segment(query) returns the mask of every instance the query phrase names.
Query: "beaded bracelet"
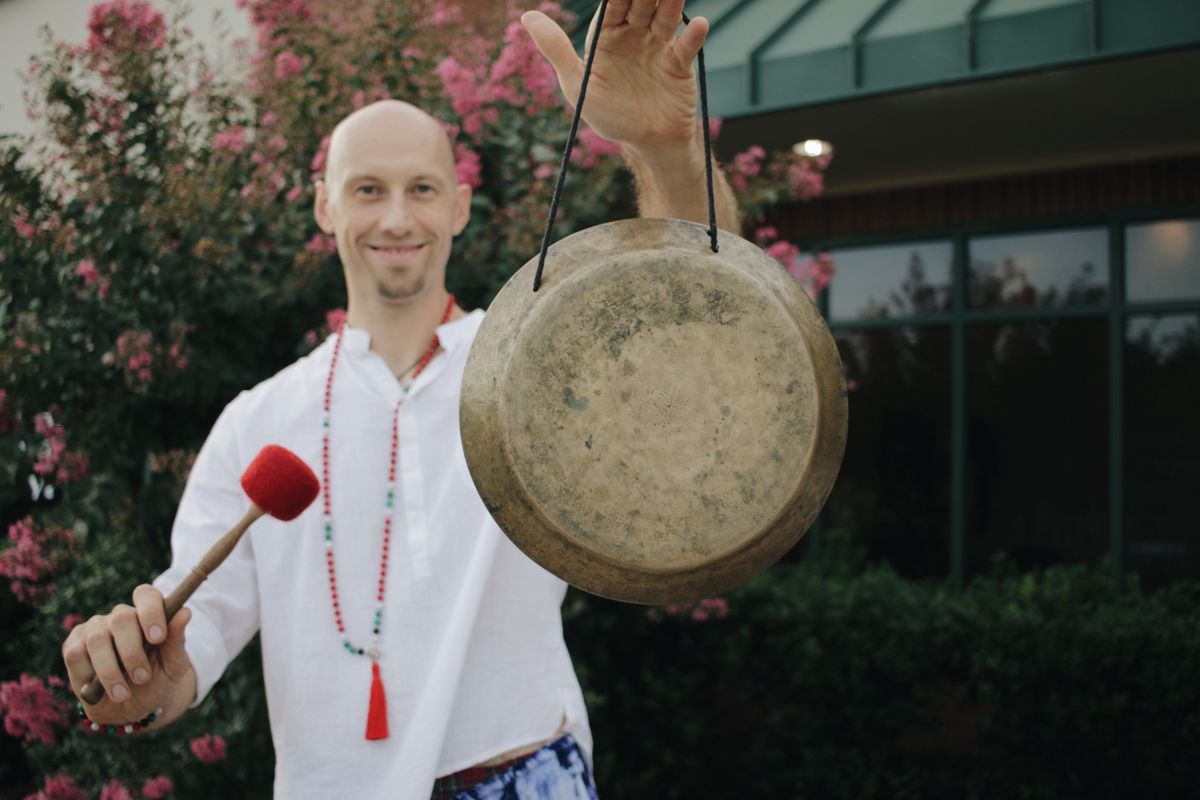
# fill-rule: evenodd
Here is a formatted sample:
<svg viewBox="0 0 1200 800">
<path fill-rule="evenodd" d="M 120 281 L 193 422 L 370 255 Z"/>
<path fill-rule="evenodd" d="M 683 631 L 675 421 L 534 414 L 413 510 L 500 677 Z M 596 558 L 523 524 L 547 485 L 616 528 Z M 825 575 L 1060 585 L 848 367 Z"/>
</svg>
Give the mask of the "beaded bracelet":
<svg viewBox="0 0 1200 800">
<path fill-rule="evenodd" d="M 128 735 L 145 728 L 155 721 L 162 714 L 163 709 L 159 708 L 140 721 L 121 725 L 103 725 L 92 721 L 88 719 L 82 703 L 77 703 L 77 710 L 80 720 L 80 729 L 90 733 L 98 733 L 105 732 L 118 735 Z"/>
</svg>

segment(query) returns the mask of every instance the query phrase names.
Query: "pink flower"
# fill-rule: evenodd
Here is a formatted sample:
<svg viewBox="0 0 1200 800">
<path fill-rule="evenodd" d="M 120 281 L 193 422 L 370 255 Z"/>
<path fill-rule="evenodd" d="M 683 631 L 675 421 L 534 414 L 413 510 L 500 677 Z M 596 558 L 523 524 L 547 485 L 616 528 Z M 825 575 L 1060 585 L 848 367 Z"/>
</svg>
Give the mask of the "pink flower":
<svg viewBox="0 0 1200 800">
<path fill-rule="evenodd" d="M 831 254 L 827 252 L 822 252 L 808 261 L 808 267 L 810 278 L 814 285 L 815 291 L 819 292 L 825 288 L 832 279 L 835 269 L 835 264 Z"/>
<path fill-rule="evenodd" d="M 90 259 L 82 259 L 75 268 L 75 275 L 83 279 L 85 285 L 90 286 L 97 282 L 100 278 L 100 274 L 95 265 Z"/>
<path fill-rule="evenodd" d="M 336 240 L 331 236 L 324 234 L 315 234 L 305 245 L 304 251 L 328 256 L 335 254 L 337 250 Z"/>
<path fill-rule="evenodd" d="M 761 246 L 765 246 L 775 241 L 779 235 L 777 229 L 772 226 L 760 226 L 754 232 L 754 240 Z"/>
<path fill-rule="evenodd" d="M 456 171 L 456 176 L 459 183 L 468 185 L 473 189 L 478 189 L 481 185 L 481 163 L 479 155 L 466 144 L 460 142 L 455 145 Z"/>
<path fill-rule="evenodd" d="M 490 69 L 488 95 L 521 106 L 528 112 L 535 112 L 541 109 L 557 107 L 561 103 L 557 79 L 553 69 L 537 50 L 530 37 L 519 21 L 512 21 L 506 29 L 503 48 Z M 510 91 L 505 91 L 501 88 L 506 86 Z"/>
<path fill-rule="evenodd" d="M 144 47 L 161 48 L 165 42 L 166 26 L 163 14 L 143 0 L 110 0 L 110 2 L 101 2 L 92 7 L 87 25 L 89 33 L 87 48 L 93 56 L 107 56 L 131 45 Z"/>
<path fill-rule="evenodd" d="M 713 116 L 710 116 L 709 121 L 709 132 L 711 140 L 715 140 L 718 138 L 722 128 L 723 122 L 722 118 Z"/>
<path fill-rule="evenodd" d="M 461 21 L 461 11 L 457 5 L 450 5 L 444 2 L 434 2 L 433 11 L 429 21 L 434 25 L 445 25 Z"/>
<path fill-rule="evenodd" d="M 584 126 L 578 132 L 578 140 L 572 154 L 572 161 L 578 163 L 581 168 L 590 169 L 598 163 L 602 157 L 620 154 L 620 145 L 603 138 L 589 127 Z"/>
<path fill-rule="evenodd" d="M 74 777 L 64 774 L 47 777 L 42 790 L 25 798 L 25 800 L 87 800 L 87 794 L 76 783 Z"/>
<path fill-rule="evenodd" d="M 723 598 L 706 598 L 691 604 L 668 604 L 663 610 L 667 616 L 678 618 L 685 618 L 695 622 L 702 622 L 712 619 L 718 619 L 726 617 L 729 613 L 728 602 Z"/>
<path fill-rule="evenodd" d="M 332 332 L 339 330 L 345 321 L 346 317 L 346 310 L 339 308 L 327 311 L 325 316 L 326 322 L 326 327 Z"/>
<path fill-rule="evenodd" d="M 67 705 L 54 696 L 42 680 L 23 672 L 17 681 L 0 683 L 0 713 L 5 719 L 5 731 L 10 735 L 21 739 L 26 746 L 34 742 L 52 746 L 55 741 L 55 728 L 68 726 Z"/>
<path fill-rule="evenodd" d="M 711 618 L 721 619 L 727 616 L 729 612 L 728 603 L 724 598 L 717 597 L 703 599 L 697 603 L 691 614 L 692 620 L 698 622 L 705 621 Z"/>
<path fill-rule="evenodd" d="M 233 126 L 216 134 L 213 139 L 213 147 L 215 150 L 226 151 L 234 153 L 241 153 L 247 148 L 247 141 L 246 130 L 241 126 Z"/>
<path fill-rule="evenodd" d="M 88 472 L 86 456 L 78 453 L 67 452 L 65 431 L 62 425 L 55 423 L 50 412 L 43 412 L 35 417 L 35 431 L 45 439 L 38 459 L 34 465 L 34 472 L 42 477 L 53 476 L 54 481 L 61 484 L 85 478 Z"/>
<path fill-rule="evenodd" d="M 536 180 L 541 181 L 546 180 L 555 174 L 555 171 L 552 165 L 544 163 L 537 166 L 534 170 L 533 175 Z"/>
<path fill-rule="evenodd" d="M 99 800 L 133 800 L 132 795 L 127 787 L 122 784 L 117 779 L 113 779 L 102 788 L 99 796 Z"/>
<path fill-rule="evenodd" d="M 289 202 L 294 202 L 302 197 L 304 193 L 304 186 L 297 184 L 290 189 L 285 196 L 285 199 Z"/>
<path fill-rule="evenodd" d="M 790 271 L 795 267 L 800 253 L 799 248 L 795 245 L 785 240 L 780 240 L 775 242 L 765 249 L 766 254 L 779 261 L 782 266 Z"/>
<path fill-rule="evenodd" d="M 479 69 L 465 66 L 453 57 L 447 57 L 438 64 L 435 70 L 442 84 L 443 92 L 450 101 L 455 114 L 461 119 L 464 132 L 473 138 L 478 137 L 482 130 L 484 120 L 481 112 L 484 103 L 482 93 L 482 77 Z"/>
<path fill-rule="evenodd" d="M 10 524 L 8 531 L 8 537 L 12 544 L 0 552 L 0 576 L 10 578 L 10 588 L 17 599 L 28 605 L 37 606 L 54 591 L 55 587 L 49 580 L 61 570 L 77 543 L 74 533 L 67 529 L 54 526 L 37 526 L 29 516 Z"/>
<path fill-rule="evenodd" d="M 61 624 L 64 631 L 70 632 L 75 627 L 85 621 L 85 617 L 83 615 L 75 613 L 69 613 L 63 617 Z"/>
<path fill-rule="evenodd" d="M 313 182 L 322 179 L 327 158 L 330 140 L 330 136 L 326 135 L 321 141 L 315 154 L 310 166 L 311 175 Z"/>
<path fill-rule="evenodd" d="M 166 775 L 159 775 L 146 781 L 142 788 L 142 794 L 149 800 L 160 800 L 168 795 L 173 789 L 173 783 Z"/>
<path fill-rule="evenodd" d="M 29 221 L 27 213 L 22 212 L 13 217 L 13 225 L 19 236 L 24 239 L 31 239 L 35 234 L 35 228 Z"/>
<path fill-rule="evenodd" d="M 745 151 L 734 156 L 733 165 L 738 174 L 749 177 L 757 176 L 761 173 L 762 161 L 766 154 L 762 147 L 757 145 L 753 145 Z"/>
<path fill-rule="evenodd" d="M 303 61 L 293 53 L 286 51 L 278 53 L 275 59 L 275 75 L 277 79 L 284 80 L 293 75 L 300 73 L 303 68 Z"/>
<path fill-rule="evenodd" d="M 212 764 L 223 760 L 227 754 L 226 743 L 220 735 L 206 734 L 207 735 L 190 740 L 189 747 L 192 753 L 204 763 Z"/>
<path fill-rule="evenodd" d="M 802 159 L 792 164 L 789 168 L 787 173 L 789 190 L 793 197 L 802 201 L 806 201 L 816 197 L 822 193 L 824 186 L 822 172 L 814 168 L 809 159 Z"/>
</svg>

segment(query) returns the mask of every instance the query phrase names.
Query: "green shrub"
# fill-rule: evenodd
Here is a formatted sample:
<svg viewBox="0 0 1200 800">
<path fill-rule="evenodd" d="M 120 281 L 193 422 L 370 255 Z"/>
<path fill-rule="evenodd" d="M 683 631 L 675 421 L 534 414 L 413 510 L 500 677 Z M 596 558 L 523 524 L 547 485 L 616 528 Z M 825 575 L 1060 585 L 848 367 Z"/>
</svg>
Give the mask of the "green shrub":
<svg viewBox="0 0 1200 800">
<path fill-rule="evenodd" d="M 567 637 L 587 693 L 596 743 L 597 783 L 608 798 L 1068 798 L 1191 797 L 1200 781 L 1200 688 L 1191 678 L 1200 667 L 1200 630 L 1196 586 L 1181 586 L 1146 597 L 1133 586 L 1114 599 L 1107 575 L 1078 568 L 977 580 L 960 594 L 940 584 L 908 582 L 884 567 L 854 575 L 823 575 L 806 565 L 780 565 L 728 597 L 728 615 L 694 622 L 691 609 L 675 609 L 675 615 L 571 594 Z"/>
</svg>

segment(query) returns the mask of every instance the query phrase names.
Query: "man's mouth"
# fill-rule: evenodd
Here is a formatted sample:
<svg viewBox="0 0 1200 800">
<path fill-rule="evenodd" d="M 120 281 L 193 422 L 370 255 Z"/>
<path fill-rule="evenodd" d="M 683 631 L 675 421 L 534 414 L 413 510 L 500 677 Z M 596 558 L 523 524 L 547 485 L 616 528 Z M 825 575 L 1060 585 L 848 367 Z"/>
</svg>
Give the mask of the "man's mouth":
<svg viewBox="0 0 1200 800">
<path fill-rule="evenodd" d="M 425 246 L 423 244 L 405 245 L 370 245 L 369 249 L 384 256 L 397 257 L 404 257 L 415 253 Z"/>
</svg>

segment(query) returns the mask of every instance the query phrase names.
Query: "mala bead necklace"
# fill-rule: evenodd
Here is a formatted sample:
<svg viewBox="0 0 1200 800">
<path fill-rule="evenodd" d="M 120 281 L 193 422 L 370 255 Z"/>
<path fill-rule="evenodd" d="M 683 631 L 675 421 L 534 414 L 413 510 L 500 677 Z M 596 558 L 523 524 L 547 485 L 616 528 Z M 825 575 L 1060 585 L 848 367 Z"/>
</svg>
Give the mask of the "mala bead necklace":
<svg viewBox="0 0 1200 800">
<path fill-rule="evenodd" d="M 330 487 L 331 417 L 333 380 L 345 329 L 344 321 L 338 330 L 324 392 L 322 447 L 322 478 L 321 485 L 323 504 L 325 550 L 334 619 L 345 650 L 350 654 L 370 657 L 372 664 L 372 679 L 365 739 L 370 740 L 386 739 L 389 735 L 386 711 L 386 698 L 380 674 L 380 647 L 395 491 L 395 477 L 398 453 L 398 418 L 401 407 L 415 381 L 432 360 L 441 344 L 436 334 L 413 370 L 410 378 L 402 384 L 403 393 L 393 412 L 387 487 L 379 572 L 375 596 L 376 604 L 369 647 L 365 648 L 355 645 L 349 638 L 342 614 L 337 583 L 333 539 L 333 523 Z M 448 321 L 455 304 L 455 297 L 450 294 L 440 325 Z"/>
</svg>

